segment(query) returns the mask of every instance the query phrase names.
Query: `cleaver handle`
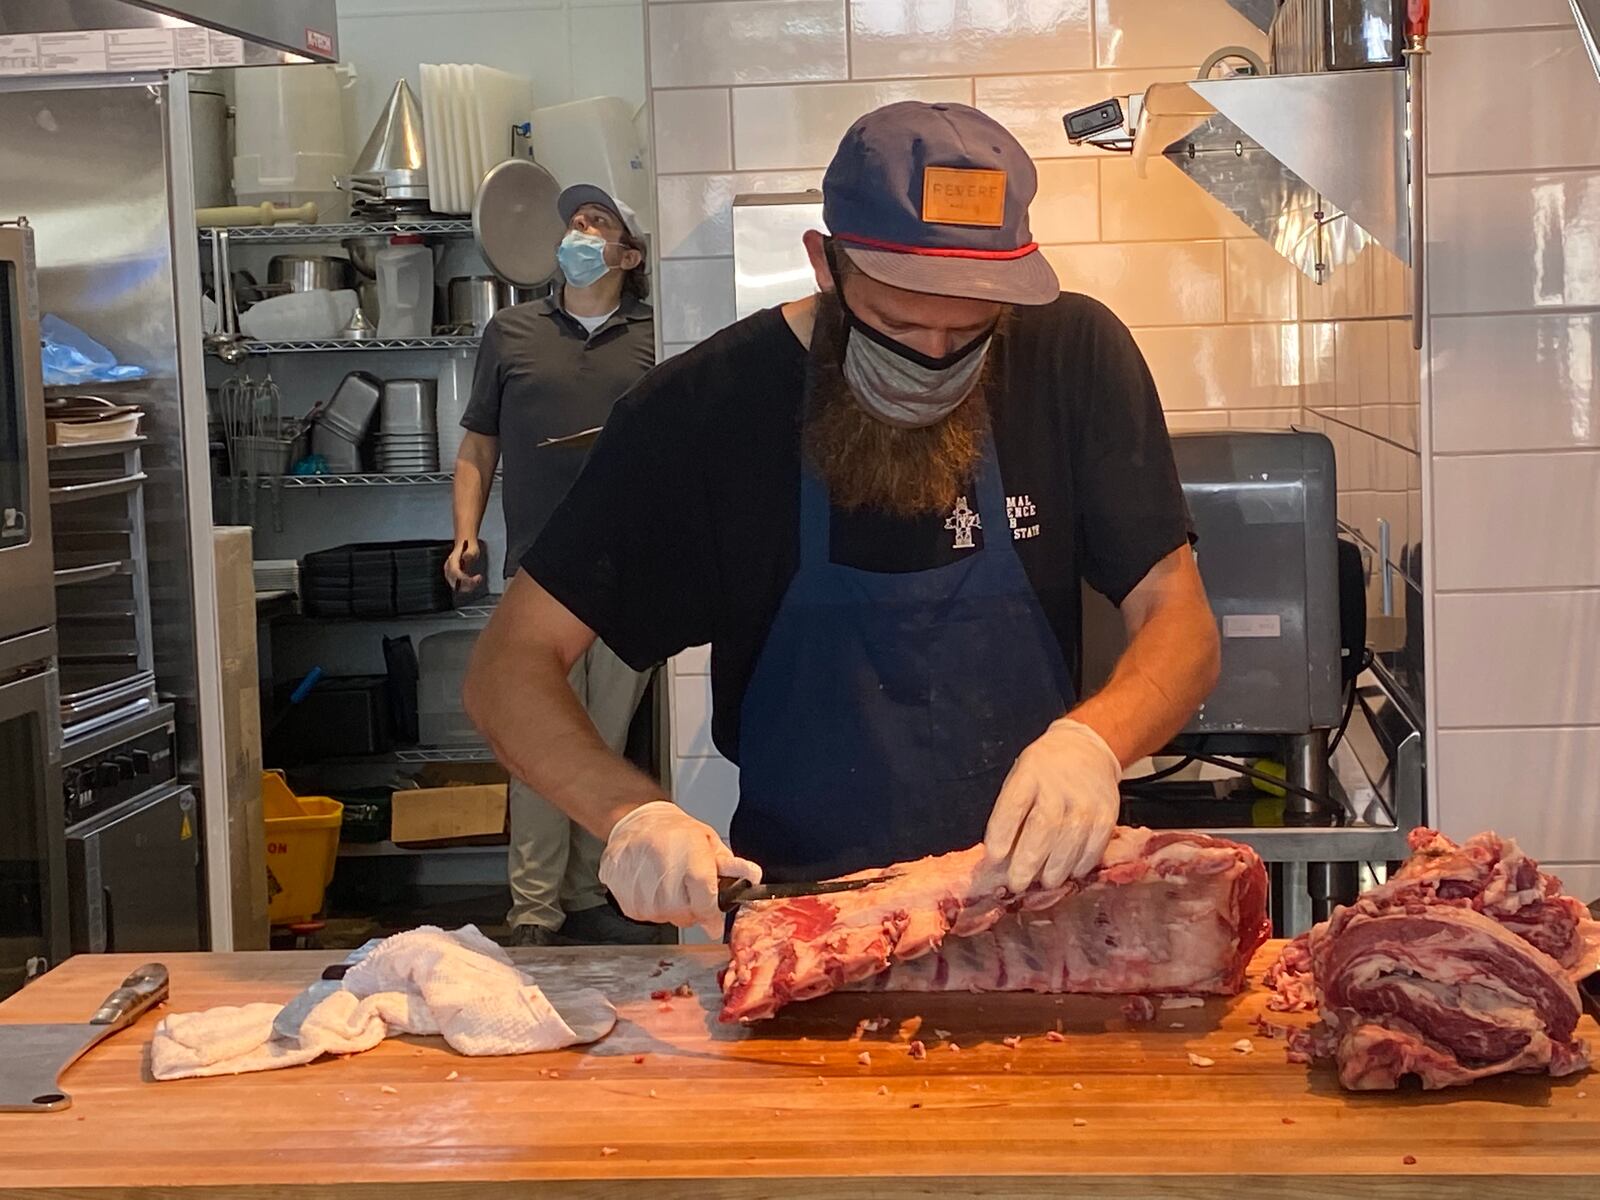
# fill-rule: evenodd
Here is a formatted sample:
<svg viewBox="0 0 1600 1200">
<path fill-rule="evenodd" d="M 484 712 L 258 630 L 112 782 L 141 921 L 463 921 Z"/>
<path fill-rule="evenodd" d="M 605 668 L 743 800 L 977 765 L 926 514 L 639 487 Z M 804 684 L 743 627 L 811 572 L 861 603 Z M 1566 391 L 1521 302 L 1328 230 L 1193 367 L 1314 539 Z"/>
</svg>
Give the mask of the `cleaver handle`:
<svg viewBox="0 0 1600 1200">
<path fill-rule="evenodd" d="M 131 1023 L 147 1010 L 166 1000 L 169 992 L 169 978 L 167 968 L 161 963 L 149 963 L 135 969 L 116 990 L 109 994 L 88 1022 L 92 1025 L 111 1027 L 107 1032 L 112 1032 Z"/>
</svg>

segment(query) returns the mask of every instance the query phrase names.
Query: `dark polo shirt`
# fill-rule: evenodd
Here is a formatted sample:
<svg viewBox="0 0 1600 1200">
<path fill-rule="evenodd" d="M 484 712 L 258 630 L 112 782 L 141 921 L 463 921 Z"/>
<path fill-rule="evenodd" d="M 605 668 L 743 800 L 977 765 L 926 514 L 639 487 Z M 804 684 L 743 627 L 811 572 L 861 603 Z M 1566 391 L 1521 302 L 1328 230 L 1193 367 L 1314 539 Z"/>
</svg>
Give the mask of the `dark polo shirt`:
<svg viewBox="0 0 1600 1200">
<path fill-rule="evenodd" d="M 584 445 L 536 449 L 539 443 L 604 424 L 614 403 L 654 365 L 653 309 L 625 295 L 619 309 L 591 335 L 552 298 L 509 307 L 498 312 L 486 328 L 478 354 L 472 396 L 460 423 L 468 430 L 498 438 L 503 465 L 503 503 L 508 539 L 503 573 L 509 578 L 581 471 L 588 450 Z"/>
</svg>

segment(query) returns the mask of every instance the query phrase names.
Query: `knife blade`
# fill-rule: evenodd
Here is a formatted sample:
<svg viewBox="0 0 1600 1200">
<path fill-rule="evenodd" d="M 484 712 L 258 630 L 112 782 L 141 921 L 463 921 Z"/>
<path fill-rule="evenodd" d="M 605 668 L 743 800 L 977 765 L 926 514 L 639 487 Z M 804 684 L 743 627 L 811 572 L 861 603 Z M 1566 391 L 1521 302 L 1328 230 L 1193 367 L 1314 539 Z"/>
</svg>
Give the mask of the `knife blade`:
<svg viewBox="0 0 1600 1200">
<path fill-rule="evenodd" d="M 1576 982 L 1583 1008 L 1592 1016 L 1600 1022 L 1600 970 L 1596 970 Z M 1600 921 L 1600 897 L 1586 905 L 1591 916 Z"/>
<path fill-rule="evenodd" d="M 718 906 L 720 911 L 727 912 L 740 905 L 766 900 L 783 899 L 847 892 L 890 881 L 898 876 L 889 874 L 857 879 L 767 884 L 754 884 L 745 879 L 719 878 Z"/>
</svg>

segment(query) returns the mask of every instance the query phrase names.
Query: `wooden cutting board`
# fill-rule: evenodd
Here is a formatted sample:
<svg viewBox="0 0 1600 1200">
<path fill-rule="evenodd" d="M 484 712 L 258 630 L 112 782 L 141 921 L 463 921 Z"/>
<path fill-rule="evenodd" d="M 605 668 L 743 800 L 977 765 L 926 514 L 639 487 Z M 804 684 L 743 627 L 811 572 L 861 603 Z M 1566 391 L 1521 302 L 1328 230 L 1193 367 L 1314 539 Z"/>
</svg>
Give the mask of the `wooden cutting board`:
<svg viewBox="0 0 1600 1200">
<path fill-rule="evenodd" d="M 1115 1000 L 1021 995 L 838 995 L 807 1003 L 749 1028 L 717 1025 L 719 947 L 519 951 L 538 978 L 603 987 L 623 1016 L 613 1034 L 592 1048 L 510 1059 L 463 1059 L 437 1039 L 395 1039 L 362 1056 L 251 1076 L 154 1084 L 148 1080 L 145 1051 L 159 1012 L 93 1050 L 64 1079 L 76 1105 L 60 1115 L 0 1115 L 0 1196 L 296 1196 L 494 1200 L 500 1196 L 801 1197 L 955 1196 L 1240 1197 L 1595 1197 L 1600 1175 L 1600 1077 L 1508 1077 L 1442 1093 L 1345 1094 L 1328 1071 L 1285 1063 L 1282 1040 L 1264 1040 L 1252 1025 L 1266 1003 L 1256 984 L 1279 944 L 1258 956 L 1246 996 L 1160 1013 L 1153 1024 L 1129 1025 Z M 171 973 L 171 1012 L 289 997 L 339 956 L 329 952 L 164 956 Z M 0 1023 L 81 1019 L 140 959 L 130 956 L 78 957 L 0 1006 Z M 695 994 L 656 1002 L 648 992 L 683 984 Z M 908 1054 L 912 1028 L 927 1044 L 926 1060 Z M 1581 1029 L 1600 1055 L 1600 1029 L 1587 1017 Z M 883 1028 L 856 1033 L 858 1021 L 882 1017 Z M 1207 1069 L 1190 1065 L 1190 1051 L 1216 1060 Z M 1253 1054 L 1230 1048 L 1248 1036 Z"/>
</svg>

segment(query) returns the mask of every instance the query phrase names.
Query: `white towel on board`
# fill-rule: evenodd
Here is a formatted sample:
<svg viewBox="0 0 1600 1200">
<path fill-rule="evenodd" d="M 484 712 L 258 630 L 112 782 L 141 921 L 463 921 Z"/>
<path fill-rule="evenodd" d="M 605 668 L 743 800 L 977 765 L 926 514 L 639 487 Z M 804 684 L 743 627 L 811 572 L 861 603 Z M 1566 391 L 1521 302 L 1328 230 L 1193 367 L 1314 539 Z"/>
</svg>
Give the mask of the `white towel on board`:
<svg viewBox="0 0 1600 1200">
<path fill-rule="evenodd" d="M 391 1034 L 441 1035 L 454 1050 L 470 1056 L 510 1055 L 557 1049 L 602 1038 L 615 1024 L 615 1009 L 598 990 L 580 989 L 547 997 L 528 974 L 514 966 L 503 950 L 470 925 L 451 933 L 429 925 L 390 937 L 357 954 L 343 981 L 317 981 L 286 1005 L 262 1003 L 169 1015 L 158 1024 L 151 1046 L 151 1069 L 156 1080 L 243 1073 L 306 1064 L 325 1054 L 354 1054 L 371 1048 Z"/>
</svg>

